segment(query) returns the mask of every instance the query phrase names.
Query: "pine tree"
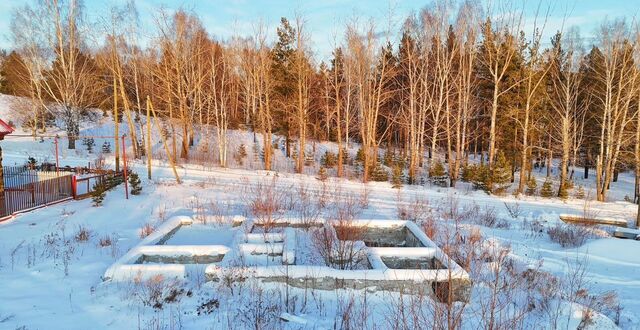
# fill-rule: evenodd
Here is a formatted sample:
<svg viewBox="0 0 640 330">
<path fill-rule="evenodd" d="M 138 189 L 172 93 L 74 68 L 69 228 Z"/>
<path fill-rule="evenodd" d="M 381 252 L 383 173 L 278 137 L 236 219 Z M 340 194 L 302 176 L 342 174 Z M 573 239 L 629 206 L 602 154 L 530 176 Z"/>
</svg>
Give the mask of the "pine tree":
<svg viewBox="0 0 640 330">
<path fill-rule="evenodd" d="M 490 182 L 491 192 L 495 194 L 504 194 L 509 187 L 511 183 L 511 166 L 505 157 L 503 152 L 499 152 L 491 174 Z"/>
<path fill-rule="evenodd" d="M 381 163 L 378 162 L 374 168 L 371 174 L 371 180 L 374 181 L 381 182 L 388 181 L 389 177 L 387 170 L 383 167 Z"/>
<path fill-rule="evenodd" d="M 240 144 L 234 156 L 235 159 L 237 164 L 241 166 L 242 166 L 247 155 L 246 147 L 244 144 Z"/>
<path fill-rule="evenodd" d="M 324 182 L 328 179 L 328 174 L 326 169 L 324 166 L 320 166 L 318 173 L 318 175 L 316 178 L 321 181 Z"/>
<path fill-rule="evenodd" d="M 137 173 L 133 172 L 129 174 L 129 184 L 131 188 L 131 194 L 134 195 L 138 195 L 140 194 L 142 190 L 141 181 Z"/>
<path fill-rule="evenodd" d="M 321 158 L 321 165 L 324 167 L 328 167 L 330 168 L 335 166 L 337 162 L 337 156 L 334 154 L 328 151 L 325 151 L 324 155 Z"/>
<path fill-rule="evenodd" d="M 542 197 L 549 198 L 553 196 L 553 187 L 551 179 L 548 177 L 547 177 L 541 189 L 540 194 Z"/>
<path fill-rule="evenodd" d="M 83 138 L 82 144 L 86 146 L 88 153 L 90 154 L 92 153 L 95 142 L 93 138 L 89 137 L 90 138 Z"/>
<path fill-rule="evenodd" d="M 533 176 L 531 176 L 527 181 L 527 185 L 525 193 L 529 196 L 533 196 L 536 194 L 537 188 L 537 182 Z"/>
<path fill-rule="evenodd" d="M 393 166 L 392 177 L 392 186 L 397 189 L 401 188 L 403 184 L 403 169 L 401 165 L 397 163 Z"/>
<path fill-rule="evenodd" d="M 92 198 L 93 202 L 93 206 L 97 207 L 102 205 L 103 201 L 106 196 L 106 188 L 104 184 L 100 183 L 95 183 L 93 187 Z"/>
<path fill-rule="evenodd" d="M 443 163 L 438 160 L 431 165 L 429 169 L 429 179 L 432 184 L 439 186 L 444 187 L 448 186 L 448 177 L 445 169 Z"/>
<path fill-rule="evenodd" d="M 111 153 L 111 146 L 110 142 L 105 141 L 102 146 L 102 153 L 109 154 Z"/>
<path fill-rule="evenodd" d="M 578 185 L 578 186 L 575 192 L 574 197 L 577 199 L 584 199 L 586 196 L 585 191 L 582 185 Z"/>
</svg>

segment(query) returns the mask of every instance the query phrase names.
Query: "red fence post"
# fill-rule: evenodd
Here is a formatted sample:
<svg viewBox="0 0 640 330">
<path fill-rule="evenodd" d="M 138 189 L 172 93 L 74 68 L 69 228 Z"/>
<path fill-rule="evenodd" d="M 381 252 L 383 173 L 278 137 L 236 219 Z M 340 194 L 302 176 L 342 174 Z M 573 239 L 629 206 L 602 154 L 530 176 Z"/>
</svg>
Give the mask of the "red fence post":
<svg viewBox="0 0 640 330">
<path fill-rule="evenodd" d="M 77 196 L 77 179 L 75 175 L 73 175 L 72 178 L 72 195 L 75 200 Z"/>
<path fill-rule="evenodd" d="M 123 135 L 122 138 L 122 148 L 123 162 L 123 166 L 124 170 L 123 171 L 124 178 L 125 192 L 126 199 L 128 199 L 128 191 L 127 172 L 127 162 L 126 153 L 125 136 L 127 135 Z"/>
</svg>

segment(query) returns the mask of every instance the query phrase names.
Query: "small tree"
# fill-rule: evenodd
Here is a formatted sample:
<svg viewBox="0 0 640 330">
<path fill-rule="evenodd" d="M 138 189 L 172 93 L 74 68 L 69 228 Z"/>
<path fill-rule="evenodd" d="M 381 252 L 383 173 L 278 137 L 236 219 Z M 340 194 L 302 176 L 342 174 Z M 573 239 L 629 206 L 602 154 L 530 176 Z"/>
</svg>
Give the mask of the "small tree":
<svg viewBox="0 0 640 330">
<path fill-rule="evenodd" d="M 429 171 L 429 180 L 434 184 L 445 188 L 448 184 L 448 178 L 447 174 L 443 165 L 440 161 L 436 161 L 430 166 Z"/>
<path fill-rule="evenodd" d="M 495 194 L 504 194 L 509 187 L 511 182 L 511 166 L 505 157 L 503 152 L 500 152 L 494 165 L 493 170 L 491 174 L 491 192 Z"/>
<path fill-rule="evenodd" d="M 105 141 L 102 146 L 102 153 L 109 154 L 111 153 L 111 146 L 110 142 Z"/>
<path fill-rule="evenodd" d="M 82 144 L 86 146 L 88 153 L 91 154 L 95 145 L 95 141 L 93 138 L 89 137 L 90 138 L 83 138 Z"/>
<path fill-rule="evenodd" d="M 537 182 L 533 176 L 531 176 L 527 181 L 527 185 L 525 193 L 529 196 L 533 196 L 536 194 L 537 188 Z"/>
<path fill-rule="evenodd" d="M 237 164 L 241 166 L 242 166 L 245 158 L 246 158 L 247 154 L 246 147 L 244 144 L 240 144 L 240 145 L 234 156 L 235 159 Z"/>
<path fill-rule="evenodd" d="M 586 195 L 585 191 L 582 185 L 578 185 L 574 194 L 574 197 L 577 199 L 583 199 L 587 196 Z"/>
<path fill-rule="evenodd" d="M 101 206 L 106 196 L 106 188 L 104 184 L 96 182 L 93 187 L 92 198 L 93 202 L 93 206 L 97 207 Z"/>
<path fill-rule="evenodd" d="M 373 170 L 372 174 L 371 175 L 371 180 L 374 181 L 381 182 L 388 181 L 389 177 L 387 170 L 383 167 L 381 163 L 378 162 Z"/>
<path fill-rule="evenodd" d="M 392 186 L 397 189 L 401 188 L 403 184 L 403 170 L 401 166 L 397 163 L 393 166 L 392 177 Z"/>
<path fill-rule="evenodd" d="M 328 174 L 326 169 L 324 166 L 320 166 L 318 173 L 317 179 L 323 182 L 325 182 L 328 178 Z"/>
<path fill-rule="evenodd" d="M 549 198 L 553 196 L 553 186 L 550 177 L 547 177 L 541 189 L 540 194 L 542 197 Z"/>
<path fill-rule="evenodd" d="M 138 195 L 140 194 L 142 190 L 141 181 L 137 173 L 133 172 L 129 174 L 129 179 L 128 177 L 129 184 L 131 187 L 131 194 L 134 195 Z"/>
<path fill-rule="evenodd" d="M 337 163 L 337 156 L 329 151 L 325 151 L 324 155 L 321 158 L 321 163 L 322 167 L 330 167 L 328 168 L 334 167 Z"/>
</svg>

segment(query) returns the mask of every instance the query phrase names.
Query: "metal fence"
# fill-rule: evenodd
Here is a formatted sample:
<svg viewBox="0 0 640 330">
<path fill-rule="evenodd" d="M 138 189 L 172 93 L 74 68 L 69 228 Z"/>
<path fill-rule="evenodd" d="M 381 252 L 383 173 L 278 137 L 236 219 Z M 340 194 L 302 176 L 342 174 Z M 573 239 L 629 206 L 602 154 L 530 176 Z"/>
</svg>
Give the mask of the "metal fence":
<svg viewBox="0 0 640 330">
<path fill-rule="evenodd" d="M 4 175 L 4 208 L 0 207 L 0 216 L 5 216 L 10 215 L 16 212 L 25 210 L 49 204 L 73 197 L 73 175 L 69 173 L 58 173 L 54 171 L 39 171 L 26 167 L 3 167 Z"/>
</svg>

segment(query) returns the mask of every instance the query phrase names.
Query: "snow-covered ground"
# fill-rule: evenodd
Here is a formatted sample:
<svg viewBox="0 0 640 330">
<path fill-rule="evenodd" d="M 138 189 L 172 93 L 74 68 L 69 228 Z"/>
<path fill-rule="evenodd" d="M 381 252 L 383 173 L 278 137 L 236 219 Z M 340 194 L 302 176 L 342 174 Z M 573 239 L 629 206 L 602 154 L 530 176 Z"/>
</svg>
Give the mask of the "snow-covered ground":
<svg viewBox="0 0 640 330">
<path fill-rule="evenodd" d="M 620 302 L 619 326 L 624 329 L 640 329 L 640 241 L 609 238 L 605 228 L 578 247 L 563 247 L 550 239 L 546 231 L 559 223 L 558 214 L 588 214 L 632 221 L 638 206 L 624 201 L 624 195 L 633 195 L 633 175 L 621 172 L 618 182 L 611 184 L 610 201 L 603 203 L 572 199 L 565 201 L 537 197 L 489 196 L 462 183 L 456 189 L 416 186 L 393 189 L 389 183 L 371 183 L 364 185 L 356 181 L 330 178 L 325 186 L 311 175 L 298 175 L 282 172 L 272 181 L 275 173 L 254 169 L 226 169 L 200 164 L 182 165 L 178 170 L 184 184 L 175 184 L 170 167 L 159 163 L 153 167 L 153 180 L 145 180 L 145 164 L 138 160 L 131 165 L 143 180 L 143 193 L 126 201 L 122 185 L 109 191 L 102 207 L 92 207 L 91 200 L 71 201 L 30 212 L 0 223 L 0 329 L 134 329 L 317 328 L 346 328 L 355 320 L 363 320 L 355 328 L 390 328 L 404 324 L 399 318 L 411 318 L 400 312 L 418 304 L 414 298 L 395 293 L 345 290 L 328 291 L 287 288 L 280 284 L 258 284 L 251 281 L 241 284 L 212 283 L 197 275 L 177 284 L 167 279 L 161 283 L 113 283 L 101 281 L 105 270 L 142 240 L 140 231 L 147 225 L 156 228 L 173 216 L 207 217 L 226 220 L 239 216 L 251 217 L 250 205 L 255 187 L 273 182 L 287 198 L 295 199 L 304 191 L 327 194 L 329 202 L 321 212 L 326 217 L 348 196 L 367 196 L 368 202 L 356 218 L 376 220 L 398 219 L 403 210 L 417 211 L 418 204 L 435 217 L 436 225 L 449 228 L 454 224 L 442 214 L 477 212 L 473 216 L 490 213 L 501 223 L 492 226 L 468 217 L 460 224 L 466 232 L 477 226 L 485 242 L 510 247 L 508 257 L 521 267 L 546 272 L 558 278 L 583 280 L 579 287 L 588 290 L 588 294 L 601 296 L 610 291 L 616 293 Z M 585 308 L 573 302 L 559 300 L 546 303 L 557 305 L 554 323 L 538 304 L 517 324 L 502 326 L 514 328 L 577 328 Z M 22 164 L 29 157 L 52 162 L 55 156 L 52 139 L 36 141 L 29 137 L 9 138 L 1 142 L 5 165 Z M 472 291 L 471 300 L 463 315 L 463 328 L 483 328 L 483 306 L 487 305 L 487 288 L 477 284 Z M 78 142 L 78 151 L 61 150 L 61 165 L 84 165 L 95 158 L 103 141 L 96 140 L 96 153 L 89 155 Z M 105 118 L 97 125 L 85 125 L 81 134 L 109 135 L 113 125 Z M 614 328 L 615 313 L 607 313 L 607 317 L 597 314 L 592 318 L 591 329 Z M 181 244 L 209 239 L 201 232 L 184 232 L 173 238 Z M 251 134 L 235 131 L 230 133 L 236 146 L 241 139 L 249 152 L 253 143 Z M 216 244 L 231 244 L 223 225 L 212 230 Z M 7 96 L 0 96 L 0 119 L 9 117 Z M 592 177 L 584 181 L 579 170 L 575 180 L 589 190 L 593 185 Z M 420 308 L 427 316 L 435 305 L 421 300 Z M 318 144 L 318 150 L 331 149 L 332 144 Z M 517 216 L 511 215 L 507 206 L 519 209 Z M 297 217 L 295 209 L 281 216 Z M 87 241 L 81 235 L 83 231 L 90 234 Z M 539 173 L 540 186 L 545 173 Z"/>
</svg>

